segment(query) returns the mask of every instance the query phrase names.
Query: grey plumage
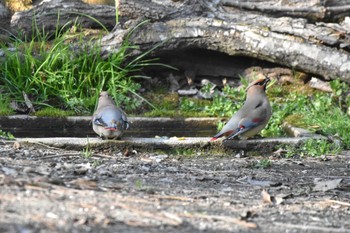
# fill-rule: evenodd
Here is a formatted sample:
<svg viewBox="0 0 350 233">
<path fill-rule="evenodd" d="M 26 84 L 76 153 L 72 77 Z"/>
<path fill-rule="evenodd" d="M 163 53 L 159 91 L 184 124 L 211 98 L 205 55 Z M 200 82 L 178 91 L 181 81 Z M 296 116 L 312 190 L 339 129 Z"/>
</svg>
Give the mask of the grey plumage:
<svg viewBox="0 0 350 233">
<path fill-rule="evenodd" d="M 267 124 L 272 114 L 271 106 L 265 92 L 267 84 L 270 80 L 267 76 L 265 79 L 259 79 L 251 83 L 247 88 L 247 97 L 245 102 L 241 109 L 237 111 L 222 129 L 219 133 L 214 136 L 211 140 L 215 140 L 223 136 L 226 136 L 226 139 L 231 139 L 238 136 L 244 139 L 252 137 L 261 131 Z"/>
<path fill-rule="evenodd" d="M 126 114 L 120 108 L 116 106 L 115 101 L 109 96 L 108 92 L 102 91 L 100 95 L 97 108 L 93 115 L 92 119 L 93 131 L 97 134 L 102 138 L 115 139 L 121 137 L 124 131 L 128 129 L 129 125 Z"/>
</svg>

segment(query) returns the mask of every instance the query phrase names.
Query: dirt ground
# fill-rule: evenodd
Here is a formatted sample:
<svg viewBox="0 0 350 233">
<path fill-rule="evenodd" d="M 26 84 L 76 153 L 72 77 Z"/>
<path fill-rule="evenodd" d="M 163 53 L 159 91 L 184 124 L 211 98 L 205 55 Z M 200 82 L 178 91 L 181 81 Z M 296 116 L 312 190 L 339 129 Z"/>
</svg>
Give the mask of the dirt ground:
<svg viewBox="0 0 350 233">
<path fill-rule="evenodd" d="M 297 158 L 285 159 L 275 154 L 250 157 L 245 157 L 238 154 L 224 155 L 204 153 L 193 155 L 170 155 L 163 152 L 115 151 L 98 151 L 91 158 L 87 152 L 83 155 L 81 151 L 70 151 L 42 146 L 28 146 L 0 141 L 0 232 L 20 233 L 45 232 L 350 232 L 350 152 L 345 152 L 339 155 L 320 158 Z M 259 168 L 268 159 L 272 162 L 269 168 Z"/>
</svg>

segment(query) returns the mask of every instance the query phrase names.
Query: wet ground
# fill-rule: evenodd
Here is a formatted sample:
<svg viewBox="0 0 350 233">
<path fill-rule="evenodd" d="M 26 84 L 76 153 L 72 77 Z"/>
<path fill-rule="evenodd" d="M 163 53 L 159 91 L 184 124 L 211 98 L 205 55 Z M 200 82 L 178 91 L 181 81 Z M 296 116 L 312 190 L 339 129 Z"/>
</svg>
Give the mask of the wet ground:
<svg viewBox="0 0 350 233">
<path fill-rule="evenodd" d="M 188 150 L 179 150 L 173 155 L 161 151 L 145 152 L 129 150 L 83 151 L 69 151 L 43 145 L 26 146 L 18 143 L 0 141 L 0 232 L 183 232 L 350 232 L 350 151 L 338 155 L 320 158 L 284 158 L 277 153 L 265 154 L 261 156 L 245 157 L 243 153 L 219 154 L 204 152 L 191 154 Z"/>
</svg>

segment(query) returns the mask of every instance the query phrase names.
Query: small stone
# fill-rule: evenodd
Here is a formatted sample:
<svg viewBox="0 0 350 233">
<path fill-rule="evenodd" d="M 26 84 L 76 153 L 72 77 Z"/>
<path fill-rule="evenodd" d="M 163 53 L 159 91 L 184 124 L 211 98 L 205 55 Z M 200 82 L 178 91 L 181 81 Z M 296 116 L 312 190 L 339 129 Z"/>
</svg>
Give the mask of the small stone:
<svg viewBox="0 0 350 233">
<path fill-rule="evenodd" d="M 182 96 L 187 96 L 196 95 L 198 93 L 198 89 L 194 88 L 193 89 L 185 90 L 177 90 L 178 94 Z"/>
<path fill-rule="evenodd" d="M 24 156 L 27 157 L 31 154 L 30 153 L 29 150 L 24 150 L 23 153 Z"/>
<path fill-rule="evenodd" d="M 315 89 L 316 89 L 327 92 L 332 92 L 332 89 L 329 82 L 326 82 L 318 79 L 314 77 L 312 77 L 309 83 L 309 86 Z"/>
</svg>

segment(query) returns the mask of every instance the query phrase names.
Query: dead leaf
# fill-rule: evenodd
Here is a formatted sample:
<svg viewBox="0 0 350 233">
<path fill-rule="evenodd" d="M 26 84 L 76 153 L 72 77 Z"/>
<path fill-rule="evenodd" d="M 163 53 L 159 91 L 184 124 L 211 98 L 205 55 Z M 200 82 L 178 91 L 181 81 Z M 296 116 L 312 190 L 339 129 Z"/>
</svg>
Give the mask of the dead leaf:
<svg viewBox="0 0 350 233">
<path fill-rule="evenodd" d="M 285 154 L 287 151 L 287 150 L 280 148 L 279 149 L 273 152 L 273 154 L 274 154 L 278 156 Z"/>
<path fill-rule="evenodd" d="M 313 191 L 321 191 L 325 192 L 331 190 L 336 189 L 342 180 L 343 179 L 336 179 L 332 180 L 320 181 L 315 181 L 315 188 L 314 186 Z"/>
<path fill-rule="evenodd" d="M 35 112 L 35 111 L 34 107 L 27 94 L 23 91 L 22 92 L 23 96 L 25 101 L 25 103 L 30 111 L 30 113 Z"/>
<path fill-rule="evenodd" d="M 66 183 L 68 186 L 72 186 L 81 189 L 97 189 L 97 182 L 92 180 L 82 179 L 84 178 L 79 178 L 77 179 L 76 179 Z"/>
<path fill-rule="evenodd" d="M 262 194 L 262 199 L 264 203 L 268 203 L 270 204 L 274 203 L 272 201 L 272 199 L 269 193 L 265 190 L 263 190 L 261 194 Z"/>
<path fill-rule="evenodd" d="M 13 149 L 17 149 L 16 150 L 20 149 L 21 146 L 19 142 L 14 142 L 13 145 Z"/>
<path fill-rule="evenodd" d="M 272 196 L 265 190 L 262 191 L 262 196 L 263 202 L 271 204 L 279 205 L 283 203 L 284 201 L 284 197 L 285 199 L 286 195 L 282 194 L 277 195 L 276 197 Z"/>
</svg>

